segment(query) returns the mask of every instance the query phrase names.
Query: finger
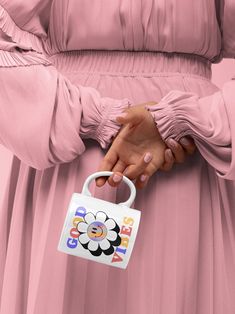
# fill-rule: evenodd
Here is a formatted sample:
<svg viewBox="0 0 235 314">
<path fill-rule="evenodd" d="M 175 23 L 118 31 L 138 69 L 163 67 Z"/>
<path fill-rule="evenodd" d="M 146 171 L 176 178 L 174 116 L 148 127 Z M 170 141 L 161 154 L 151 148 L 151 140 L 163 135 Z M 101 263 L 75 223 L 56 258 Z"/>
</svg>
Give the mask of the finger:
<svg viewBox="0 0 235 314">
<path fill-rule="evenodd" d="M 117 117 L 116 116 L 116 121 L 121 124 L 125 124 L 130 123 L 133 125 L 135 125 L 141 122 L 143 118 L 143 111 L 141 110 L 137 110 L 133 111 L 129 108 L 130 109 L 125 109 L 124 112 Z"/>
<path fill-rule="evenodd" d="M 182 146 L 183 146 L 187 153 L 187 154 L 192 155 L 194 152 L 196 148 L 196 146 L 192 138 L 188 137 L 182 137 L 179 141 Z"/>
<path fill-rule="evenodd" d="M 159 168 L 163 171 L 170 171 L 172 169 L 175 159 L 173 155 L 171 150 L 170 149 L 166 149 L 165 152 L 165 163 Z"/>
<path fill-rule="evenodd" d="M 144 188 L 147 184 L 151 176 L 161 168 L 154 165 L 154 162 L 150 162 L 146 167 L 143 173 L 137 178 L 135 184 L 137 188 Z"/>
<path fill-rule="evenodd" d="M 111 171 L 115 173 L 114 174 L 108 178 L 108 183 L 113 187 L 118 186 L 121 181 L 121 180 L 120 178 L 119 180 L 117 175 L 118 175 L 122 176 L 124 171 L 125 170 L 127 166 L 122 160 L 118 160 L 116 164 L 112 169 Z M 114 179 L 115 176 L 115 181 Z"/>
<path fill-rule="evenodd" d="M 144 172 L 144 171 L 148 165 L 151 161 L 153 157 L 152 153 L 150 152 L 148 152 L 144 154 L 143 155 L 138 162 L 134 165 L 129 165 L 126 169 L 124 175 L 128 177 L 130 180 L 134 180 L 135 179 Z"/>
<path fill-rule="evenodd" d="M 109 177 L 108 183 L 113 187 L 115 187 L 121 182 L 123 177 L 123 173 L 115 171 L 113 175 Z"/>
<path fill-rule="evenodd" d="M 111 171 L 111 170 L 116 163 L 118 158 L 116 153 L 115 153 L 111 150 L 110 149 L 102 160 L 99 166 L 97 171 Z M 96 186 L 100 187 L 103 186 L 108 178 L 106 177 L 100 177 L 95 179 L 96 183 Z"/>
<path fill-rule="evenodd" d="M 159 168 L 156 168 L 156 167 L 153 162 L 150 162 L 148 166 L 147 166 L 145 170 L 136 180 L 135 184 L 137 188 L 142 189 L 147 186 L 147 184 L 150 178 Z"/>
<path fill-rule="evenodd" d="M 171 149 L 171 150 L 175 158 L 175 161 L 178 163 L 183 163 L 185 160 L 185 152 L 181 145 L 171 138 L 166 141 L 167 146 Z"/>
<path fill-rule="evenodd" d="M 144 188 L 147 184 L 150 178 L 157 170 L 153 163 L 150 162 L 148 166 L 146 168 L 144 172 L 138 177 L 137 178 L 135 183 L 136 187 L 140 189 Z"/>
<path fill-rule="evenodd" d="M 139 177 L 138 177 L 135 183 L 136 188 L 138 189 L 142 189 L 146 187 L 148 182 L 150 178 L 148 175 L 144 174 L 143 174 Z"/>
</svg>

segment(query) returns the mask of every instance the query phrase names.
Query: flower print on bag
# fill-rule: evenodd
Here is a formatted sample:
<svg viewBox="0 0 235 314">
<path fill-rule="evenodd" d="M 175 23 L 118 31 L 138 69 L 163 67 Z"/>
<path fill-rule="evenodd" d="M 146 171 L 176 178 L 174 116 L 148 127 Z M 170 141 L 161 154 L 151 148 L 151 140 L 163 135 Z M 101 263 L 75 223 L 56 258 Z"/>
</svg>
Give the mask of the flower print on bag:
<svg viewBox="0 0 235 314">
<path fill-rule="evenodd" d="M 121 238 L 118 233 L 120 232 L 120 228 L 113 218 L 109 218 L 103 211 L 98 211 L 95 216 L 92 212 L 88 212 L 84 217 L 84 222 L 79 222 L 77 225 L 77 229 L 81 235 L 77 238 L 81 244 L 85 249 L 89 250 L 92 255 L 97 256 L 101 256 L 102 252 L 106 255 L 111 255 L 114 251 L 114 246 L 119 246 L 121 242 Z"/>
</svg>

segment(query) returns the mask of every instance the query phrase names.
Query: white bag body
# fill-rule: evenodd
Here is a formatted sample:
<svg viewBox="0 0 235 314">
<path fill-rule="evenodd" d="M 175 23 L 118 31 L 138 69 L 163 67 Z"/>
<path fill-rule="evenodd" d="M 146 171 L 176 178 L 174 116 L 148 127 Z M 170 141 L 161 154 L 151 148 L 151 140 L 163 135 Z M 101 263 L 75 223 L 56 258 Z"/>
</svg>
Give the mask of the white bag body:
<svg viewBox="0 0 235 314">
<path fill-rule="evenodd" d="M 89 176 L 86 180 L 83 187 L 82 193 L 73 193 L 70 202 L 58 246 L 58 250 L 62 252 L 91 260 L 113 266 L 125 269 L 127 266 L 133 249 L 140 221 L 141 211 L 130 208 L 136 195 L 136 190 L 133 182 L 123 175 L 124 182 L 127 183 L 131 190 L 130 198 L 124 203 L 116 204 L 92 197 L 89 189 L 89 185 L 92 179 L 101 176 L 110 176 L 114 172 L 104 171 L 102 172 L 97 172 Z"/>
</svg>

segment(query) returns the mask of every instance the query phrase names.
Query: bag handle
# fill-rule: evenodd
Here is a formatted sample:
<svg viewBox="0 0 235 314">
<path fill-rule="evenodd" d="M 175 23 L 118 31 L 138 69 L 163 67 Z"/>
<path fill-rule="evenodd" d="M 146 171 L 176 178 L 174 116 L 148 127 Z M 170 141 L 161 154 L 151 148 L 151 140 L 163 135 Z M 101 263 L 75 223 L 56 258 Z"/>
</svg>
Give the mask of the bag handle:
<svg viewBox="0 0 235 314">
<path fill-rule="evenodd" d="M 92 180 L 97 178 L 101 176 L 110 176 L 114 173 L 110 171 L 98 171 L 100 172 L 96 172 L 87 177 L 87 178 L 84 183 L 82 191 L 82 195 L 83 194 L 87 196 L 92 196 L 90 191 L 89 190 L 89 186 Z M 129 187 L 131 192 L 129 198 L 126 202 L 119 203 L 118 205 L 122 205 L 124 206 L 131 207 L 132 204 L 136 196 L 136 190 L 135 186 L 131 180 L 125 176 L 123 176 L 123 180 Z"/>
</svg>

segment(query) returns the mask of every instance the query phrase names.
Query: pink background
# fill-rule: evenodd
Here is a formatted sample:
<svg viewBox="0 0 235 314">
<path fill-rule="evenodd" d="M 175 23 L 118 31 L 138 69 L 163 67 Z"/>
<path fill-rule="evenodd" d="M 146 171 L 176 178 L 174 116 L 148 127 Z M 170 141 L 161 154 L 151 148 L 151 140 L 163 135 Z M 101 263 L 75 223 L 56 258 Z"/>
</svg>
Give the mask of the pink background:
<svg viewBox="0 0 235 314">
<path fill-rule="evenodd" d="M 223 83 L 230 79 L 233 74 L 235 74 L 235 65 L 234 60 L 224 60 L 220 63 L 221 64 L 213 65 L 213 81 L 217 86 L 221 87 Z M 0 204 L 1 204 L 3 197 L 4 192 L 6 183 L 9 173 L 11 163 L 12 159 L 12 155 L 11 152 L 1 145 L 0 146 L 0 162 L 1 160 L 0 167 Z"/>
</svg>

